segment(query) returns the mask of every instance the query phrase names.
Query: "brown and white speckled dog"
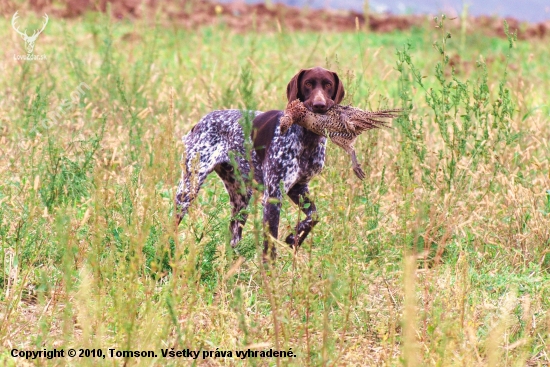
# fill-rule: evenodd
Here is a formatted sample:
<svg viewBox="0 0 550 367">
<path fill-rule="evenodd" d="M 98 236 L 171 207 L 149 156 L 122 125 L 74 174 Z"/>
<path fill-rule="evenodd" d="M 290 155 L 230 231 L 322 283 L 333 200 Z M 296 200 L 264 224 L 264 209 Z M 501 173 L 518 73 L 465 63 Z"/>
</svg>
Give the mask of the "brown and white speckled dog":
<svg viewBox="0 0 550 367">
<path fill-rule="evenodd" d="M 345 150 L 350 156 L 352 161 L 353 169 L 357 177 L 363 180 L 365 175 L 357 160 L 354 148 L 354 144 L 357 138 L 363 131 L 383 127 L 387 127 L 388 122 L 381 119 L 398 117 L 403 110 L 397 109 L 391 109 L 375 111 L 365 111 L 355 107 L 349 106 L 335 105 L 324 114 L 316 114 L 309 110 L 301 101 L 297 99 L 289 103 L 286 108 L 283 115 L 280 119 L 280 131 L 283 136 L 292 124 L 297 124 L 319 135 L 329 137 L 331 141 Z"/>
<path fill-rule="evenodd" d="M 179 223 L 187 211 L 191 202 L 196 196 L 207 175 L 215 171 L 222 180 L 229 194 L 232 210 L 230 229 L 232 236 L 231 245 L 235 246 L 241 239 L 243 227 L 247 218 L 246 208 L 251 196 L 251 185 L 246 179 L 249 175 L 251 166 L 245 155 L 245 142 L 251 139 L 254 147 L 251 156 L 255 180 L 264 186 L 263 209 L 263 219 L 273 237 L 277 239 L 282 196 L 282 191 L 286 192 L 292 201 L 297 204 L 307 217 L 296 226 L 295 232 L 286 238 L 286 242 L 292 246 L 299 246 L 317 222 L 316 217 L 316 207 L 309 197 L 308 182 L 323 169 L 325 158 L 326 138 L 296 124 L 290 127 L 285 135 L 280 135 L 279 120 L 284 113 L 279 110 L 264 112 L 252 111 L 254 118 L 252 136 L 245 136 L 240 122 L 243 116 L 241 110 L 225 110 L 212 112 L 203 117 L 183 139 L 185 147 L 184 168 L 176 197 L 177 219 Z M 319 67 L 301 70 L 292 78 L 287 87 L 287 98 L 289 102 L 298 99 L 304 103 L 305 108 L 319 114 L 324 114 L 333 106 L 341 102 L 345 94 L 343 86 L 337 74 Z M 267 238 L 264 242 L 264 258 L 270 253 L 275 258 L 275 248 L 269 248 Z M 236 164 L 231 165 L 231 156 Z"/>
</svg>

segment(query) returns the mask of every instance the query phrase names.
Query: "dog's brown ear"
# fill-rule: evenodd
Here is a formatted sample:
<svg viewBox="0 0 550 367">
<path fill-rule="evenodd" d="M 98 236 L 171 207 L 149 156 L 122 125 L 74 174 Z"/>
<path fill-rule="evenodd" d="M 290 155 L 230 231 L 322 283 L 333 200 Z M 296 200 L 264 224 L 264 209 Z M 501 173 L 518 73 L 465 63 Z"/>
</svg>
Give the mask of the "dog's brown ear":
<svg viewBox="0 0 550 367">
<path fill-rule="evenodd" d="M 301 69 L 290 81 L 287 86 L 287 98 L 288 102 L 291 102 L 296 99 L 303 101 L 303 96 L 301 93 L 299 85 L 300 85 L 300 79 L 306 70 L 305 69 Z"/>
<path fill-rule="evenodd" d="M 333 100 L 335 104 L 340 104 L 345 96 L 345 92 L 343 84 L 337 74 L 338 73 L 332 72 L 335 80 L 336 86 L 334 94 L 333 92 L 332 100 Z"/>
</svg>

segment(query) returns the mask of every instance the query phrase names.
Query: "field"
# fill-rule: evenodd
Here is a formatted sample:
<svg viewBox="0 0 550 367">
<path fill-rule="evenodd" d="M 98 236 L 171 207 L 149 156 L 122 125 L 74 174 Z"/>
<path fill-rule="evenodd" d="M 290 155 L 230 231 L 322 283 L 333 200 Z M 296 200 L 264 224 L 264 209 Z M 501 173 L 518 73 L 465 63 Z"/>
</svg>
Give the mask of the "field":
<svg viewBox="0 0 550 367">
<path fill-rule="evenodd" d="M 0 62 L 0 334 L 0 365 L 69 365 L 326 366 L 550 366 L 550 152 L 548 39 L 515 40 L 513 33 L 501 39 L 458 26 L 460 20 L 438 19 L 405 31 L 374 33 L 359 29 L 340 33 L 292 31 L 273 22 L 268 30 L 236 32 L 221 21 L 191 30 L 151 19 L 117 20 L 101 13 L 87 13 L 76 19 L 53 19 L 37 40 L 34 54 L 47 56 L 45 60 L 21 61 L 12 56 L 25 53 L 23 40 L 11 29 L 11 13 L 0 20 L 0 34 L 5 41 Z M 173 199 L 180 174 L 181 138 L 204 114 L 216 109 L 284 109 L 287 82 L 299 69 L 317 65 L 337 71 L 346 86 L 346 103 L 369 109 L 404 107 L 408 112 L 386 129 L 364 133 L 355 145 L 367 177 L 362 183 L 354 176 L 347 154 L 329 142 L 325 169 L 309 186 L 321 220 L 298 252 L 277 241 L 278 259 L 271 267 L 262 265 L 261 193 L 255 192 L 242 241 L 234 251 L 229 244 L 230 203 L 220 180 L 212 174 L 176 233 L 173 228 Z M 33 351 L 56 349 L 101 349 L 106 356 L 27 360 L 12 356 L 12 350 Z M 285 196 L 279 235 L 284 239 L 301 215 Z M 111 357 L 108 351 L 154 351 L 158 357 Z M 200 351 L 200 358 L 162 357 L 162 350 L 187 351 Z M 269 349 L 293 353 L 291 357 L 259 357 Z M 235 351 L 258 351 L 258 357 L 240 358 Z"/>
</svg>

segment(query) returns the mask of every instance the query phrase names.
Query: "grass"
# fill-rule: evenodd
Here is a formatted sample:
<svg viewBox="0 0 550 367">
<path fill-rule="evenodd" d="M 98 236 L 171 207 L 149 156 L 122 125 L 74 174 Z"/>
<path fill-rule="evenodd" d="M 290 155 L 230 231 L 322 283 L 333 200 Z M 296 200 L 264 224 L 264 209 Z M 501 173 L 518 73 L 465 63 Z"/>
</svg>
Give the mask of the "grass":
<svg viewBox="0 0 550 367">
<path fill-rule="evenodd" d="M 314 365 L 548 366 L 550 328 L 550 197 L 548 105 L 550 77 L 546 62 L 549 46 L 543 41 L 518 42 L 464 34 L 464 43 L 446 35 L 449 21 L 438 19 L 433 28 L 417 29 L 407 33 L 375 34 L 287 33 L 283 32 L 235 34 L 221 25 L 187 31 L 168 26 L 113 21 L 91 12 L 81 21 L 50 20 L 47 31 L 38 38 L 34 53 L 47 55 L 46 61 L 16 62 L 11 55 L 23 53 L 23 43 L 3 19 L 0 34 L 7 40 L 0 62 L 0 221 L 0 362 L 11 367 L 24 361 L 10 356 L 10 350 L 77 349 L 155 350 L 158 358 L 105 358 L 41 359 L 30 362 L 43 365 L 110 365 L 123 362 L 129 365 Z M 286 83 L 301 68 L 317 64 L 337 71 L 346 84 L 347 102 L 363 108 L 406 107 L 411 112 L 388 130 L 368 132 L 357 141 L 357 151 L 368 177 L 362 183 L 355 178 L 346 154 L 329 143 L 325 171 L 310 183 L 321 221 L 296 254 L 280 242 L 277 263 L 266 273 L 261 264 L 261 194 L 255 193 L 243 239 L 234 252 L 229 245 L 230 207 L 222 183 L 214 176 L 208 179 L 176 235 L 172 229 L 173 199 L 180 172 L 181 138 L 207 111 L 226 108 L 284 109 Z M 292 350 L 296 357 L 236 359 L 235 350 Z M 291 231 L 300 214 L 285 197 L 280 230 L 282 239 Z M 162 358 L 161 349 L 212 351 L 211 359 Z M 216 351 L 233 351 L 232 357 L 216 357 Z"/>
</svg>

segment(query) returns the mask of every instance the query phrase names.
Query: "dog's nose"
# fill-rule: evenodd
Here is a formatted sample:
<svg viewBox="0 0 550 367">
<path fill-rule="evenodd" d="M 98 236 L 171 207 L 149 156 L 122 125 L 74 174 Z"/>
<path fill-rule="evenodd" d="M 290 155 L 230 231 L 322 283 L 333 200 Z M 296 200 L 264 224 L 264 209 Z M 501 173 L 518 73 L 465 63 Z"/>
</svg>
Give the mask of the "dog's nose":
<svg viewBox="0 0 550 367">
<path fill-rule="evenodd" d="M 316 109 L 325 109 L 326 107 L 326 103 L 323 101 L 317 100 L 313 102 L 313 107 Z"/>
<path fill-rule="evenodd" d="M 314 95 L 311 105 L 313 112 L 318 113 L 324 113 L 328 110 L 327 104 L 327 100 L 321 91 L 317 91 Z"/>
<path fill-rule="evenodd" d="M 327 106 L 325 102 L 321 101 L 314 101 L 312 105 L 312 108 L 314 112 L 318 113 L 322 113 L 326 112 L 327 108 Z"/>
</svg>

